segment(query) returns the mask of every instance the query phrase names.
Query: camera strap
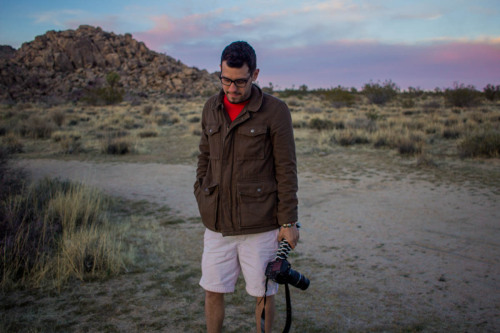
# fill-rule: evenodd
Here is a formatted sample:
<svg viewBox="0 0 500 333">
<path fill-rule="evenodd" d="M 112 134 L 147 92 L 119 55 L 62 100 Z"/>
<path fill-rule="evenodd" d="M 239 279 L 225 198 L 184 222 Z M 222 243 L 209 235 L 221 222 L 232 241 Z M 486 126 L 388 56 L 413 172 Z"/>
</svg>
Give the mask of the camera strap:
<svg viewBox="0 0 500 333">
<path fill-rule="evenodd" d="M 292 313 L 291 298 L 288 283 L 285 283 L 286 305 L 286 320 L 285 327 L 283 331 L 283 333 L 288 333 L 291 327 Z M 264 304 L 261 317 L 261 333 L 265 333 L 265 309 L 267 294 L 267 284 L 269 279 L 267 277 L 266 279 L 266 288 L 264 298 Z"/>
</svg>

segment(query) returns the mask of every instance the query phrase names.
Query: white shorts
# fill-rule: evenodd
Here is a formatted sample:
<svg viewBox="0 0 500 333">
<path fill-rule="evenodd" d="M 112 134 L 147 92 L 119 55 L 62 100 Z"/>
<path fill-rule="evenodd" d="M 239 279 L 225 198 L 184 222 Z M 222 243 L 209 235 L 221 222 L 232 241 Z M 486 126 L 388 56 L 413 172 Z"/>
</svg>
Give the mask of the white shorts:
<svg viewBox="0 0 500 333">
<path fill-rule="evenodd" d="M 277 238 L 279 229 L 256 234 L 232 236 L 223 237 L 222 234 L 206 229 L 204 237 L 204 249 L 202 259 L 202 276 L 200 284 L 205 290 L 220 293 L 227 293 L 234 292 L 236 282 L 241 271 L 244 277 L 248 294 L 255 297 L 263 297 L 266 290 L 265 285 L 266 278 L 265 272 L 268 262 L 274 260 L 278 246 Z M 266 296 L 273 295 L 277 293 L 279 285 L 269 279 Z"/>
</svg>

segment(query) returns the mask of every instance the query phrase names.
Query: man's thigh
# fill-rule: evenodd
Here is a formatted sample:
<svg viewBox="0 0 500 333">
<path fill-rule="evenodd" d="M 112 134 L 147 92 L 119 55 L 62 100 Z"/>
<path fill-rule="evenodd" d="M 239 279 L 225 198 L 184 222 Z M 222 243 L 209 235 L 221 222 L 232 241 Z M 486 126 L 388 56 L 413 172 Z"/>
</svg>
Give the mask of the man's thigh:
<svg viewBox="0 0 500 333">
<path fill-rule="evenodd" d="M 279 229 L 257 234 L 248 235 L 243 242 L 239 243 L 238 251 L 240 266 L 245 279 L 247 292 L 252 296 L 259 297 L 263 297 L 266 292 L 267 296 L 277 294 L 278 286 L 274 281 L 268 281 L 266 290 L 266 282 L 265 271 L 268 263 L 275 258 L 278 246 L 277 238 Z"/>
</svg>

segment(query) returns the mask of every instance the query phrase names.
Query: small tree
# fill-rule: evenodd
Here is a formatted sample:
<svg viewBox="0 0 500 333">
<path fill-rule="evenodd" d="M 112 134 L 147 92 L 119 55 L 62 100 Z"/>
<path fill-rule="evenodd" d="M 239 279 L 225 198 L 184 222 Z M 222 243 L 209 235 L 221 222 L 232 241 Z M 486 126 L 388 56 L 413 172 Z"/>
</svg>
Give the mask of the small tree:
<svg viewBox="0 0 500 333">
<path fill-rule="evenodd" d="M 493 101 L 497 99 L 500 99 L 500 85 L 495 86 L 491 84 L 488 84 L 483 90 L 485 96 L 488 100 Z"/>
<path fill-rule="evenodd" d="M 104 104 L 109 105 L 120 103 L 123 99 L 124 91 L 119 86 L 120 77 L 118 73 L 114 72 L 111 72 L 106 75 L 106 81 L 107 85 L 105 87 L 97 88 L 88 91 L 87 95 L 85 99 L 89 104 L 98 105 Z"/>
</svg>

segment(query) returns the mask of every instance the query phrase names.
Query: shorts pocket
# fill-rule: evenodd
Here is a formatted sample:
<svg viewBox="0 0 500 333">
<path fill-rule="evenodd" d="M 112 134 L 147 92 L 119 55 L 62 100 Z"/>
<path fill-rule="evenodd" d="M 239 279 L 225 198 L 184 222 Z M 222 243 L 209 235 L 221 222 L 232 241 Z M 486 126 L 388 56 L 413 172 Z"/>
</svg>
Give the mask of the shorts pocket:
<svg viewBox="0 0 500 333">
<path fill-rule="evenodd" d="M 217 222 L 218 204 L 219 197 L 218 184 L 214 184 L 207 186 L 200 186 L 196 189 L 195 193 L 201 218 L 205 226 L 211 230 L 215 230 L 216 222 Z"/>
<path fill-rule="evenodd" d="M 237 184 L 238 196 L 238 210 L 240 226 L 242 228 L 252 228 L 262 226 L 266 226 L 276 220 L 277 202 L 277 189 L 276 184 L 273 180 L 268 182 L 263 182 L 241 183 Z"/>
</svg>

